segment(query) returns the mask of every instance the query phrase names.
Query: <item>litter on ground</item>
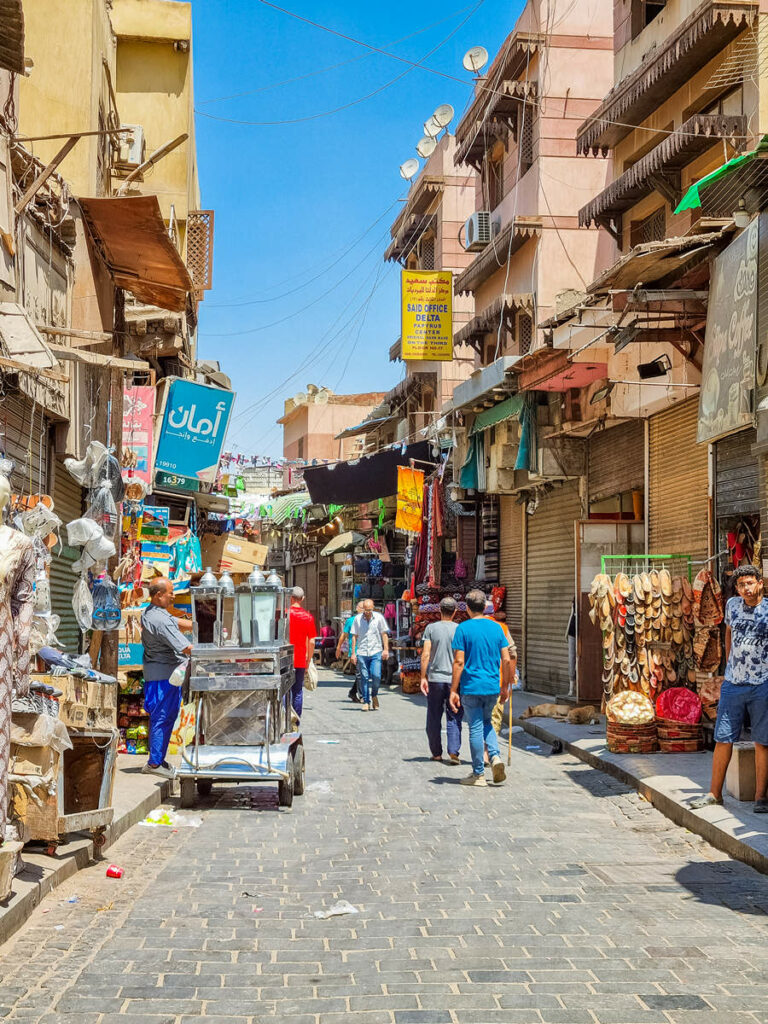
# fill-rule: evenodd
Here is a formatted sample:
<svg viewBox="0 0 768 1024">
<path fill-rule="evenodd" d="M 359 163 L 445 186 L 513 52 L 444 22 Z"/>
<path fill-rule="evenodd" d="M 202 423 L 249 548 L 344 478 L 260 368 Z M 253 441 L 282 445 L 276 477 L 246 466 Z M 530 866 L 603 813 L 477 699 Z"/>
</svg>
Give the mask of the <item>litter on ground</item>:
<svg viewBox="0 0 768 1024">
<path fill-rule="evenodd" d="M 140 823 L 143 825 L 152 827 L 159 826 L 164 826 L 176 829 L 180 827 L 200 827 L 203 819 L 201 817 L 182 815 L 175 811 L 161 808 L 153 811 Z"/>
<path fill-rule="evenodd" d="M 358 914 L 359 910 L 348 902 L 344 900 L 338 902 L 326 910 L 314 911 L 314 917 L 321 919 L 327 919 L 332 917 L 353 914 Z"/>
</svg>

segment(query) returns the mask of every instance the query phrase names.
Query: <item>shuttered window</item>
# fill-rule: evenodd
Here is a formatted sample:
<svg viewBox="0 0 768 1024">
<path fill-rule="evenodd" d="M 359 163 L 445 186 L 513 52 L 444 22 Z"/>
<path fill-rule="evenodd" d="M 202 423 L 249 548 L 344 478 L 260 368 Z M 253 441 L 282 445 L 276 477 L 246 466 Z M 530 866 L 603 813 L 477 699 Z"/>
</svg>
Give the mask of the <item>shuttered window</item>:
<svg viewBox="0 0 768 1024">
<path fill-rule="evenodd" d="M 595 435 L 589 440 L 589 454 L 588 485 L 590 502 L 595 502 L 634 490 L 644 490 L 644 432 L 643 421 L 637 420 L 616 426 Z"/>
<path fill-rule="evenodd" d="M 575 523 L 582 516 L 578 482 L 566 483 L 542 499 L 535 513 L 527 518 L 526 653 L 525 683 L 527 689 L 551 695 L 565 695 L 569 689 L 568 654 L 566 631 L 575 594 Z"/>
<path fill-rule="evenodd" d="M 48 460 L 49 456 L 48 433 L 48 423 L 42 408 L 25 395 L 17 393 L 6 393 L 0 402 L 0 451 L 15 463 L 10 482 L 15 493 L 25 494 L 48 493 Z"/>
<path fill-rule="evenodd" d="M 689 554 L 698 559 L 706 559 L 708 547 L 708 445 L 696 443 L 698 411 L 698 398 L 693 398 L 650 418 L 649 443 L 649 539 L 650 553 L 667 554 Z"/>
<path fill-rule="evenodd" d="M 66 546 L 66 524 L 81 516 L 83 508 L 83 490 L 67 471 L 61 461 L 55 460 L 53 468 L 53 479 L 52 494 L 55 511 L 64 524 L 60 532 L 62 543 L 53 550 L 50 571 L 51 599 L 52 610 L 62 620 L 56 634 L 68 654 L 78 654 L 81 634 L 72 606 L 73 589 L 77 578 L 72 571 L 72 563 L 80 557 L 80 550 Z"/>
<path fill-rule="evenodd" d="M 500 555 L 499 576 L 500 584 L 506 587 L 506 598 L 505 609 L 508 627 L 515 641 L 520 659 L 523 653 L 523 553 L 524 507 L 516 503 L 515 498 L 510 496 L 500 496 Z"/>
<path fill-rule="evenodd" d="M 715 445 L 715 475 L 716 515 L 718 519 L 730 518 L 758 514 L 760 510 L 758 468 L 757 458 L 751 450 L 756 441 L 756 431 L 751 428 L 717 441 Z"/>
</svg>

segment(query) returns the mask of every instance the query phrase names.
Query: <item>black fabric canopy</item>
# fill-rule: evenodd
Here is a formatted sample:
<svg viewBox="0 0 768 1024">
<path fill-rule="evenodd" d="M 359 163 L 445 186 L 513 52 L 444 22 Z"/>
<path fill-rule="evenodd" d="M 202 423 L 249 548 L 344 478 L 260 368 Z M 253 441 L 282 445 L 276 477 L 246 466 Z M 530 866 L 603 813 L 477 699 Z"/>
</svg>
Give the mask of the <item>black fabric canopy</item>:
<svg viewBox="0 0 768 1024">
<path fill-rule="evenodd" d="M 341 462 L 329 465 L 305 468 L 303 478 L 314 504 L 357 504 L 395 495 L 397 491 L 397 466 L 408 465 L 410 460 L 417 460 L 416 468 L 425 469 L 429 467 L 417 464 L 427 462 L 434 464 L 436 460 L 431 456 L 431 442 L 420 442 L 406 447 L 405 452 L 399 447 L 351 462 Z"/>
</svg>

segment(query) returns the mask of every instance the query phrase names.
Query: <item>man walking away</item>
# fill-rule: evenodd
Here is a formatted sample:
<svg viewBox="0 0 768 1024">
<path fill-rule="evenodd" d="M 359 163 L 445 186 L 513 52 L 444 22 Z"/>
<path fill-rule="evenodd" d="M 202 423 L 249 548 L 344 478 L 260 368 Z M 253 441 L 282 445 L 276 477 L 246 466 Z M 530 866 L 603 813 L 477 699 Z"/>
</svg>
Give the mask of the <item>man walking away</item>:
<svg viewBox="0 0 768 1024">
<path fill-rule="evenodd" d="M 289 611 L 289 640 L 294 650 L 294 660 L 295 680 L 291 690 L 291 702 L 294 711 L 300 720 L 303 708 L 303 687 L 306 670 L 314 655 L 316 631 L 315 621 L 311 613 L 303 607 L 305 596 L 303 589 L 297 586 L 291 591 L 291 603 Z"/>
<path fill-rule="evenodd" d="M 441 738 L 443 711 L 446 716 L 446 735 L 449 758 L 452 763 L 458 764 L 461 741 L 461 725 L 464 709 L 454 712 L 449 703 L 452 675 L 453 652 L 452 645 L 457 626 L 453 619 L 458 605 L 452 597 L 444 597 L 440 603 L 441 621 L 428 624 L 424 633 L 421 660 L 421 691 L 428 697 L 426 729 L 432 760 L 441 761 L 443 752 Z"/>
<path fill-rule="evenodd" d="M 716 744 L 713 757 L 710 792 L 691 801 L 689 806 L 694 809 L 723 803 L 722 790 L 734 743 L 739 740 L 747 712 L 751 725 L 751 733 L 755 748 L 756 785 L 754 811 L 758 813 L 768 813 L 766 793 L 768 786 L 768 602 L 764 600 L 762 576 L 756 567 L 745 564 L 732 573 L 737 594 L 728 601 L 725 612 L 726 632 L 726 668 L 719 699 L 714 736 Z"/>
<path fill-rule="evenodd" d="M 511 684 L 511 663 L 507 640 L 499 624 L 484 617 L 486 602 L 485 596 L 479 589 L 468 592 L 466 600 L 470 620 L 459 625 L 453 639 L 454 656 L 450 700 L 451 707 L 456 713 L 462 705 L 469 725 L 470 748 L 472 760 L 472 774 L 460 781 L 466 785 L 485 786 L 484 765 L 484 742 L 488 749 L 494 782 L 501 783 L 507 777 L 499 751 L 498 740 L 492 724 L 491 716 L 500 694 L 503 702 L 508 698 Z M 503 680 L 500 688 L 499 679 L 503 667 Z"/>
<path fill-rule="evenodd" d="M 342 634 L 339 639 L 336 650 L 336 661 L 340 660 L 345 645 L 351 661 L 351 631 L 355 618 L 355 614 L 362 614 L 364 602 L 362 600 L 357 603 L 356 609 L 356 613 L 349 616 L 344 624 Z M 355 679 L 348 693 L 349 699 L 356 703 L 361 703 L 359 669 L 355 667 Z"/>
<path fill-rule="evenodd" d="M 167 610 L 173 605 L 174 595 L 172 582 L 166 578 L 158 578 L 149 584 L 150 605 L 141 615 L 141 625 L 143 652 L 144 704 L 150 718 L 149 743 L 149 760 L 141 771 L 172 779 L 176 773 L 166 760 L 167 750 L 181 704 L 181 687 L 172 684 L 169 680 L 175 669 L 184 664 L 193 650 L 188 639 L 182 635 L 177 619 Z"/>
<path fill-rule="evenodd" d="M 374 611 L 374 602 L 367 598 L 363 603 L 363 613 L 356 616 L 351 632 L 352 646 L 352 661 L 359 669 L 362 692 L 362 711 L 379 710 L 378 694 L 381 677 L 382 657 L 388 658 L 389 627 L 382 614 Z"/>
</svg>

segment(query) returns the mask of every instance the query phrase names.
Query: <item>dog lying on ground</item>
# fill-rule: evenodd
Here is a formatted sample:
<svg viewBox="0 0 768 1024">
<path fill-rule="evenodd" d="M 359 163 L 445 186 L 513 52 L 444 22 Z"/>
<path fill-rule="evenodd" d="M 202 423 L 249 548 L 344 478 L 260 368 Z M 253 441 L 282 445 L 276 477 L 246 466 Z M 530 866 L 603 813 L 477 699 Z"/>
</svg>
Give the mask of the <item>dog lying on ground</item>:
<svg viewBox="0 0 768 1024">
<path fill-rule="evenodd" d="M 568 705 L 548 703 L 528 707 L 520 716 L 521 720 L 537 717 L 544 717 L 567 722 L 571 724 L 585 725 L 591 723 L 598 713 L 596 707 L 589 705 L 573 708 Z"/>
</svg>

